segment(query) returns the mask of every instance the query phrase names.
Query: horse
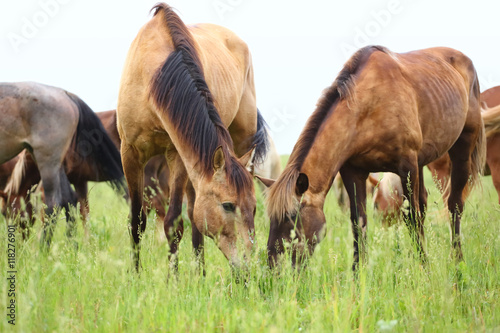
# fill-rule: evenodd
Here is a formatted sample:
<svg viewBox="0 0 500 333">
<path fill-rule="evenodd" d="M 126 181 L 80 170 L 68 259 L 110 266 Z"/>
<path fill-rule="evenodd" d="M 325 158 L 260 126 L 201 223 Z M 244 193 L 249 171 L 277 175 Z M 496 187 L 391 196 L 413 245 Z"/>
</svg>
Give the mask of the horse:
<svg viewBox="0 0 500 333">
<path fill-rule="evenodd" d="M 145 163 L 155 155 L 165 155 L 169 171 L 170 206 L 164 221 L 164 229 L 169 245 L 169 261 L 178 267 L 177 248 L 184 231 L 181 215 L 182 203 L 185 191 L 188 199 L 188 216 L 192 223 L 192 240 L 198 260 L 203 265 L 203 235 L 212 238 L 233 267 L 241 267 L 245 254 L 252 248 L 256 202 L 252 175 L 247 168 L 251 169 L 253 162 L 260 162 L 267 149 L 267 136 L 263 118 L 257 110 L 251 58 L 247 45 L 229 29 L 211 24 L 199 24 L 187 27 L 168 4 L 160 3 L 152 8 L 153 18 L 142 27 L 129 50 L 121 79 L 117 111 L 118 129 L 120 136 L 122 161 L 131 199 L 130 230 L 135 269 L 140 270 L 140 238 L 146 227 L 146 216 L 142 206 Z M 243 251 L 237 245 L 241 240 Z"/>
<path fill-rule="evenodd" d="M 481 101 L 485 103 L 486 104 L 486 108 L 489 108 L 494 107 L 500 105 L 500 86 L 495 86 L 486 90 L 481 93 Z"/>
<path fill-rule="evenodd" d="M 399 175 L 389 172 L 384 172 L 380 180 L 371 174 L 369 175 L 368 179 L 371 185 L 374 189 L 372 201 L 373 200 L 374 209 L 380 212 L 382 216 L 382 225 L 389 226 L 400 218 L 404 200 L 402 184 Z"/>
<path fill-rule="evenodd" d="M 7 183 L 8 176 L 12 174 L 12 178 L 17 179 L 10 188 L 0 187 L 6 191 L 4 198 L 5 203 L 2 212 L 5 216 L 18 214 L 22 214 L 21 227 L 22 231 L 33 224 L 33 210 L 31 200 L 32 189 L 37 186 L 41 179 L 37 166 L 31 154 L 26 150 L 10 161 L 0 165 L 0 179 L 1 183 Z M 78 161 L 78 152 L 70 145 L 63 162 L 64 169 L 70 183 L 74 186 L 85 233 L 88 234 L 86 223 L 89 211 L 88 198 L 88 182 L 111 181 L 111 186 L 118 191 L 124 190 L 122 182 L 116 183 L 92 164 L 87 161 Z M 145 188 L 150 204 L 143 207 L 148 212 L 154 208 L 157 212 L 158 216 L 163 220 L 166 214 L 165 207 L 169 199 L 164 195 L 168 192 L 168 171 L 165 158 L 161 156 L 157 156 L 148 162 L 145 171 Z M 116 110 L 110 110 L 96 113 L 110 139 L 118 150 L 120 146 L 120 140 L 116 125 Z M 21 199 L 26 203 L 26 211 L 21 211 Z M 18 164 L 18 170 L 14 172 L 16 163 L 20 158 L 24 161 Z M 39 188 L 43 192 L 43 185 Z M 11 209 L 8 215 L 7 209 Z"/>
<path fill-rule="evenodd" d="M 269 264 L 275 266 L 278 254 L 284 252 L 284 241 L 292 241 L 292 264 L 300 263 L 305 255 L 312 255 L 315 247 L 325 235 L 326 219 L 323 210 L 326 195 L 338 171 L 342 175 L 350 200 L 351 221 L 354 240 L 353 271 L 357 271 L 361 255 L 364 262 L 367 226 L 366 208 L 366 182 L 369 172 L 396 172 L 402 180 L 404 195 L 409 200 L 409 210 L 405 219 L 422 262 L 426 262 L 423 225 L 427 198 L 422 175 L 423 167 L 446 152 L 450 155 L 452 163 L 451 194 L 447 205 L 451 213 L 452 242 L 456 260 L 462 260 L 460 225 L 464 203 L 460 194 L 471 176 L 475 183 L 481 171 L 485 155 L 485 143 L 484 128 L 480 114 L 478 77 L 471 60 L 459 51 L 442 47 L 402 53 L 395 53 L 382 46 L 368 46 L 359 50 L 348 60 L 332 85 L 325 90 L 295 145 L 285 169 L 276 181 L 264 180 L 270 187 L 267 203 L 267 210 L 271 221 L 267 247 Z"/>
<path fill-rule="evenodd" d="M 26 149 L 31 153 L 39 171 L 45 192 L 46 215 L 50 217 L 49 221 L 45 223 L 41 241 L 42 248 L 47 250 L 50 246 L 56 219 L 53 215 L 57 208 L 64 208 L 68 225 L 66 234 L 71 237 L 74 233 L 74 219 L 69 212 L 69 207 L 76 204 L 76 196 L 70 185 L 62 164 L 65 154 L 71 146 L 75 147 L 80 161 L 86 161 L 93 164 L 106 176 L 119 182 L 123 175 L 118 151 L 109 138 L 103 131 L 102 124 L 92 110 L 78 96 L 59 88 L 32 82 L 21 82 L 17 83 L 0 83 L 0 164 L 8 161 Z M 11 181 L 20 183 L 18 178 Z M 23 161 L 19 160 L 16 165 Z"/>
</svg>

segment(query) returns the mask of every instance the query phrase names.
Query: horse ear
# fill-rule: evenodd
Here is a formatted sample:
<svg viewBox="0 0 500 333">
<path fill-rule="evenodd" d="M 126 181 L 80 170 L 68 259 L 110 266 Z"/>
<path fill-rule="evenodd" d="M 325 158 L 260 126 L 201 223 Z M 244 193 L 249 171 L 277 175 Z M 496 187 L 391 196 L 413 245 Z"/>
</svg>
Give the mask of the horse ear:
<svg viewBox="0 0 500 333">
<path fill-rule="evenodd" d="M 255 150 L 256 146 L 253 147 L 253 148 L 241 157 L 240 156 L 239 161 L 253 176 L 254 172 L 254 162 Z"/>
<path fill-rule="evenodd" d="M 213 157 L 213 166 L 214 172 L 217 172 L 223 169 L 225 165 L 225 158 L 222 146 L 219 146 L 215 151 Z"/>
<path fill-rule="evenodd" d="M 309 186 L 309 182 L 308 177 L 306 174 L 302 173 L 300 173 L 297 179 L 296 186 L 296 193 L 298 196 L 302 196 L 303 193 L 306 192 Z"/>
<path fill-rule="evenodd" d="M 275 182 L 275 180 L 262 177 L 258 175 L 253 176 L 256 178 L 263 184 L 268 188 L 272 186 Z"/>
</svg>

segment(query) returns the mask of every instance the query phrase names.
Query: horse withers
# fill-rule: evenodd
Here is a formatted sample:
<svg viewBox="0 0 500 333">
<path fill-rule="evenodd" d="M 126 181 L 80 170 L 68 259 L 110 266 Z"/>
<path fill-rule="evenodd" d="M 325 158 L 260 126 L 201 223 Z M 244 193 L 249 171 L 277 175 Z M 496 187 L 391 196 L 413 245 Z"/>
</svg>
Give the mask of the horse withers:
<svg viewBox="0 0 500 333">
<path fill-rule="evenodd" d="M 398 174 L 402 182 L 404 195 L 409 200 L 409 210 L 406 217 L 411 237 L 417 247 L 422 261 L 426 261 L 423 226 L 427 196 L 423 181 L 422 168 L 446 152 L 450 155 L 452 163 L 451 194 L 448 200 L 448 207 L 451 213 L 452 242 L 456 258 L 462 259 L 460 236 L 461 215 L 464 205 L 461 194 L 471 176 L 473 182 L 477 181 L 485 158 L 485 138 L 479 103 L 479 85 L 477 75 L 471 60 L 460 52 L 449 48 L 433 48 L 399 54 L 379 46 L 369 46 L 359 50 L 349 59 L 335 81 L 324 93 L 296 143 L 285 170 L 271 187 L 267 201 L 268 214 L 271 220 L 268 248 L 270 265 L 276 262 L 278 254 L 284 251 L 284 242 L 295 238 L 292 259 L 296 260 L 306 254 L 312 254 L 315 246 L 325 235 L 326 219 L 323 209 L 325 198 L 336 174 L 340 172 L 349 196 L 352 228 L 354 239 L 354 271 L 365 253 L 367 225 L 366 208 L 366 180 L 370 172 L 392 172 Z"/>
</svg>

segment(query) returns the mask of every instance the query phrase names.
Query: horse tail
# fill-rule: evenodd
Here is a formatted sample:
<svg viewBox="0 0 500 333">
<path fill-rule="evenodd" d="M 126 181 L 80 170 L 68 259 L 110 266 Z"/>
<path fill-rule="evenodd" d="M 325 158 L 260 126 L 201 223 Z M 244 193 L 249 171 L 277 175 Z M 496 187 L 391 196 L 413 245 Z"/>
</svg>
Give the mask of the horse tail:
<svg viewBox="0 0 500 333">
<path fill-rule="evenodd" d="M 91 108 L 82 100 L 74 94 L 66 92 L 69 97 L 77 107 L 79 112 L 79 120 L 73 140 L 72 146 L 77 156 L 83 162 L 89 163 L 97 175 L 97 180 L 106 181 L 117 191 L 125 190 L 124 177 L 120 154 L 113 142 L 109 137 L 100 120 Z"/>
<path fill-rule="evenodd" d="M 18 155 L 18 159 L 13 169 L 5 187 L 4 192 L 6 196 L 16 196 L 19 194 L 21 186 L 25 177 L 26 170 L 28 163 L 27 155 L 27 151 L 24 150 Z"/>
<path fill-rule="evenodd" d="M 252 146 L 255 146 L 255 150 L 254 161 L 257 165 L 263 163 L 265 159 L 269 149 L 270 144 L 268 137 L 267 124 L 259 110 L 257 108 L 257 130 L 252 139 Z"/>
<path fill-rule="evenodd" d="M 476 106 L 479 110 L 479 116 L 480 122 L 479 131 L 471 157 L 471 169 L 472 173 L 471 178 L 471 190 L 476 184 L 480 184 L 480 178 L 483 174 L 486 161 L 486 149 L 487 151 L 486 142 L 487 140 L 485 126 L 483 118 L 481 114 L 481 105 Z M 480 103 L 480 93 L 479 80 L 476 72 L 474 69 L 474 78 L 472 86 L 473 95 L 478 104 Z"/>
<path fill-rule="evenodd" d="M 481 124 L 479 130 L 478 136 L 476 140 L 475 146 L 471 156 L 471 168 L 472 174 L 471 183 L 472 187 L 480 182 L 480 177 L 483 173 L 486 162 L 486 133 L 484 125 L 482 118 L 481 119 Z"/>
<path fill-rule="evenodd" d="M 490 108 L 482 108 L 482 120 L 483 118 L 485 129 L 487 139 L 491 136 L 500 132 L 500 105 Z"/>
</svg>

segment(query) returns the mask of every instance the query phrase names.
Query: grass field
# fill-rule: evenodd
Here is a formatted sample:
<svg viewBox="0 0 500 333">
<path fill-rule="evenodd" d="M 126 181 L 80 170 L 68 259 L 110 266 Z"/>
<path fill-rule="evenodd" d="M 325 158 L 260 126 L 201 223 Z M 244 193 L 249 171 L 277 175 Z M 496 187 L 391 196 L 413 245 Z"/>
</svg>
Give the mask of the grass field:
<svg viewBox="0 0 500 333">
<path fill-rule="evenodd" d="M 65 220 L 60 218 L 49 255 L 40 255 L 38 236 L 41 226 L 39 222 L 35 227 L 35 232 L 29 240 L 22 242 L 20 234 L 16 232 L 16 326 L 10 325 L 5 314 L 0 322 L 0 332 L 15 330 L 21 332 L 57 331 L 64 332 L 213 332 L 350 332 L 496 332 L 500 331 L 500 211 L 490 177 L 483 178 L 483 191 L 476 190 L 466 205 L 462 226 L 464 262 L 457 266 L 451 258 L 450 234 L 447 220 L 442 212 L 444 206 L 435 187 L 427 174 L 427 183 L 430 191 L 428 213 L 425 227 L 429 265 L 424 269 L 415 258 L 406 227 L 398 225 L 385 229 L 381 227 L 380 219 L 369 206 L 368 263 L 361 269 L 357 283 L 350 269 L 352 262 L 352 234 L 347 212 L 338 207 L 333 197 L 329 196 L 326 204 L 327 234 L 304 270 L 297 273 L 286 264 L 278 274 L 267 269 L 265 248 L 269 227 L 262 198 L 259 193 L 256 222 L 257 245 L 250 264 L 250 276 L 245 283 L 236 283 L 226 260 L 211 240 L 206 239 L 206 277 L 200 276 L 192 253 L 190 225 L 186 223 L 184 238 L 180 245 L 179 275 L 169 274 L 168 252 L 167 245 L 151 218 L 142 242 L 143 269 L 140 275 L 131 271 L 130 244 L 127 226 L 128 207 L 125 201 L 104 184 L 92 184 L 90 194 L 90 235 L 86 240 L 80 223 L 77 237 L 78 251 L 65 237 Z M 3 277 L 7 270 L 7 232 L 0 237 L 0 269 Z M 1 308 L 7 314 L 8 283 L 4 277 L 1 284 Z"/>
</svg>

